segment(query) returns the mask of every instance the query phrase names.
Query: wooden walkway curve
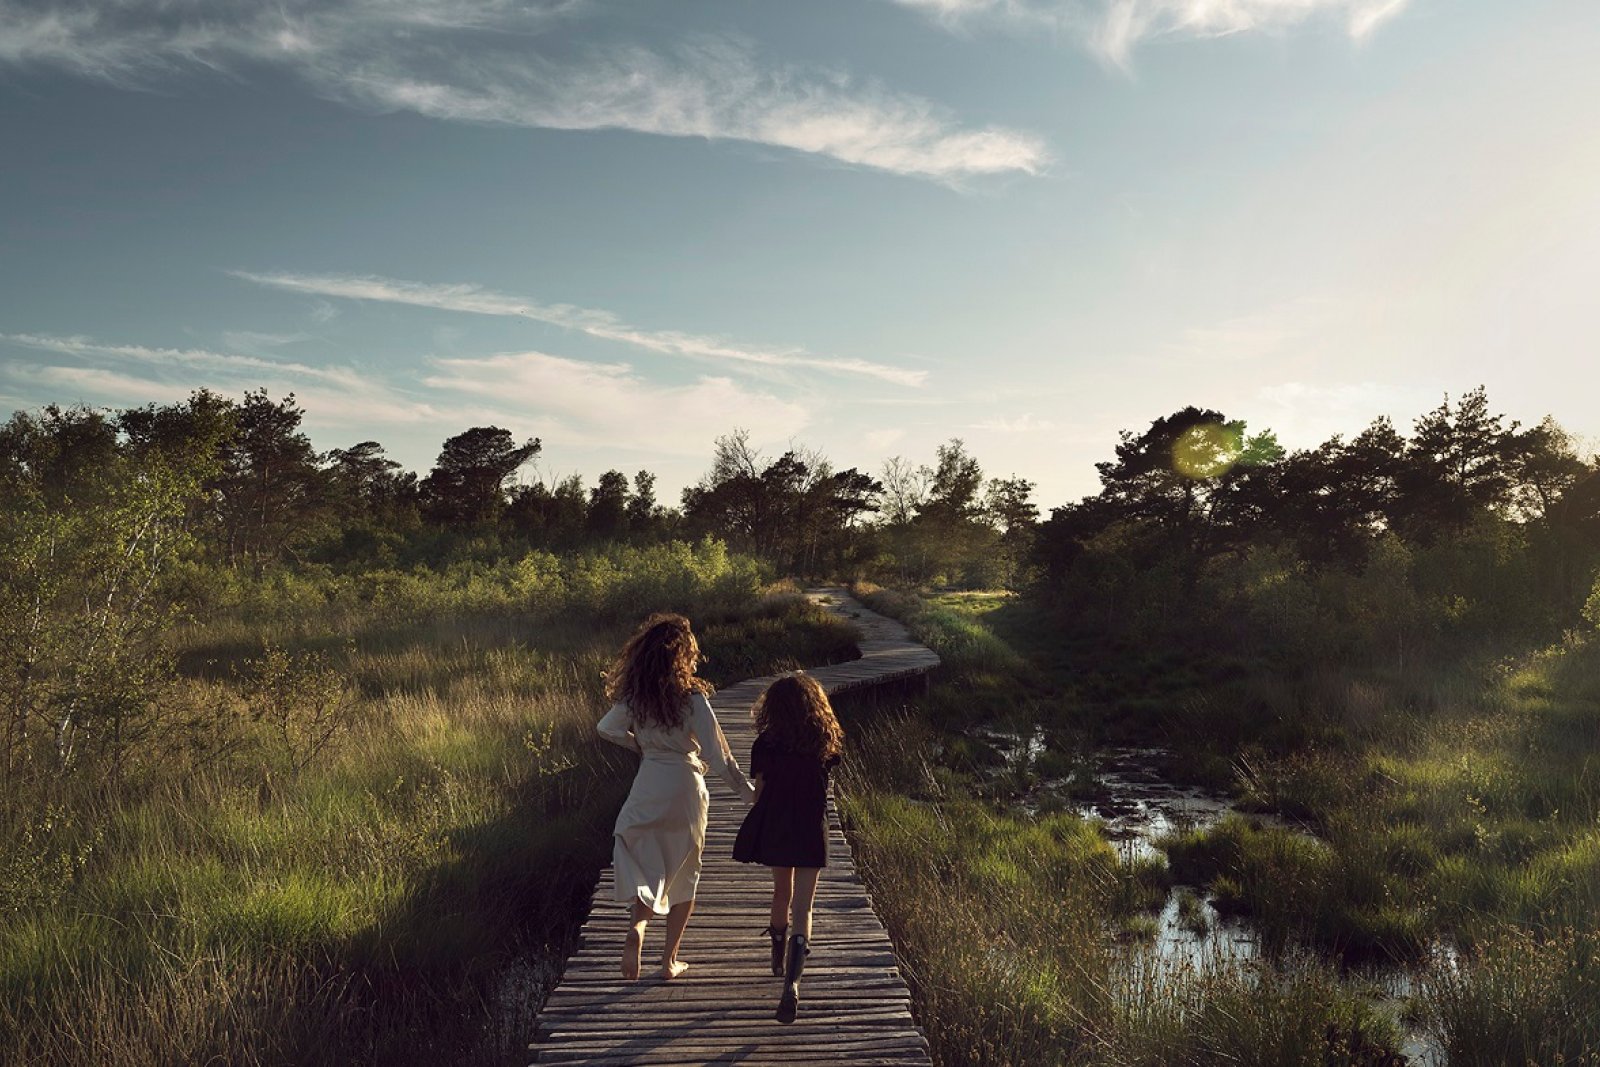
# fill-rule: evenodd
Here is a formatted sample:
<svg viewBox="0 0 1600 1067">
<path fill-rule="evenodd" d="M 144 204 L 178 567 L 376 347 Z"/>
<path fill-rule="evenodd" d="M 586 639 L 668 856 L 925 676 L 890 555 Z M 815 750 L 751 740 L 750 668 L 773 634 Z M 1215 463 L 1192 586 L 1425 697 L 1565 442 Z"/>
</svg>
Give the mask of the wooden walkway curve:
<svg viewBox="0 0 1600 1067">
<path fill-rule="evenodd" d="M 576 952 L 540 1014 L 535 1049 L 538 1064 L 669 1065 L 850 1063 L 864 1065 L 930 1064 L 926 1039 L 911 1017 L 909 992 L 899 973 L 891 943 L 867 896 L 830 800 L 830 863 L 819 883 L 811 954 L 801 986 L 800 1017 L 790 1025 L 772 1019 L 782 982 L 770 974 L 766 926 L 771 884 L 765 868 L 732 862 L 730 847 L 745 809 L 713 778 L 704 865 L 694 914 L 679 954 L 692 968 L 678 980 L 625 982 L 617 975 L 627 907 L 613 902 L 611 872 L 603 872 Z M 849 618 L 862 632 L 860 660 L 808 670 L 831 693 L 925 674 L 940 663 L 936 653 L 913 641 L 900 623 L 868 611 L 840 588 L 810 592 L 813 599 Z M 721 690 L 712 699 L 733 750 L 744 767 L 754 735 L 747 712 L 772 678 L 755 678 Z M 646 973 L 660 953 L 663 921 L 649 925 L 644 958 Z"/>
</svg>

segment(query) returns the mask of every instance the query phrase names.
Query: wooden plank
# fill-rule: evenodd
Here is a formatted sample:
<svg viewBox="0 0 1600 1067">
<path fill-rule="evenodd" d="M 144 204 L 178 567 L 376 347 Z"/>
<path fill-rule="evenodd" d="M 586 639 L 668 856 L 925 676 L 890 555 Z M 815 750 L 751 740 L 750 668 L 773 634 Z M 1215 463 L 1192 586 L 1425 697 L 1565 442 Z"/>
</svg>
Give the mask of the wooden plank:
<svg viewBox="0 0 1600 1067">
<path fill-rule="evenodd" d="M 858 876 L 831 797 L 828 817 L 831 863 L 819 880 L 812 951 L 802 984 L 797 1022 L 783 1026 L 771 1018 L 782 984 L 771 975 L 767 942 L 760 934 L 770 901 L 770 877 L 763 867 L 733 863 L 730 850 L 744 811 L 713 782 L 702 878 L 681 955 L 692 967 L 670 983 L 648 977 L 628 983 L 617 974 L 628 906 L 613 901 L 610 871 L 603 872 L 575 952 L 538 1018 L 534 1050 L 538 1064 L 646 1065 L 653 1067 L 724 1063 L 793 1065 L 842 1059 L 861 1065 L 930 1065 L 926 1040 L 911 1013 L 911 1001 L 889 939 Z M 924 674 L 940 665 L 937 655 L 912 640 L 901 624 L 868 611 L 837 588 L 812 592 L 812 597 L 861 628 L 860 660 L 808 670 L 830 693 Z M 755 733 L 747 712 L 772 678 L 750 679 L 723 689 L 712 698 L 730 743 L 743 763 Z M 652 922 L 646 936 L 644 974 L 650 975 L 651 949 L 660 950 L 660 922 Z"/>
</svg>

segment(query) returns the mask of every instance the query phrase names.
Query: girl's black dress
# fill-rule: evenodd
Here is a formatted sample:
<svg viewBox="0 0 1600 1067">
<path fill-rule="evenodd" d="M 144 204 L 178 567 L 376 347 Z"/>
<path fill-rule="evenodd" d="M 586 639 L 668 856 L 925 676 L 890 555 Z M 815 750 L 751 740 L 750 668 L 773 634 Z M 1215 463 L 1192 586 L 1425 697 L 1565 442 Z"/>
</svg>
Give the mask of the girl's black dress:
<svg viewBox="0 0 1600 1067">
<path fill-rule="evenodd" d="M 764 731 L 753 743 L 748 773 L 762 776 L 761 796 L 746 816 L 735 839 L 733 857 L 736 861 L 783 867 L 826 867 L 828 845 L 826 811 L 828 779 L 832 767 L 839 761 L 836 755 L 824 761 L 814 755 L 797 753 L 783 749 Z"/>
</svg>

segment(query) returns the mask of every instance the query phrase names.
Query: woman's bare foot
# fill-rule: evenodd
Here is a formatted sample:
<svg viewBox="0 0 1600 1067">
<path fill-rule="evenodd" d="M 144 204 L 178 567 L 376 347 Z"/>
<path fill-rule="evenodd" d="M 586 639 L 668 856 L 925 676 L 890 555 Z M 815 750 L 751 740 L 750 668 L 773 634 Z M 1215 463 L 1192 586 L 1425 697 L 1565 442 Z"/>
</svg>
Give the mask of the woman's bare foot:
<svg viewBox="0 0 1600 1067">
<path fill-rule="evenodd" d="M 665 980 L 672 980 L 684 974 L 689 968 L 689 963 L 679 960 L 672 961 L 663 963 L 660 972 L 660 979 Z"/>
<path fill-rule="evenodd" d="M 641 967 L 641 956 L 643 940 L 643 930 L 638 927 L 631 927 L 626 936 L 622 954 L 621 973 L 624 980 L 632 981 L 639 978 Z"/>
</svg>

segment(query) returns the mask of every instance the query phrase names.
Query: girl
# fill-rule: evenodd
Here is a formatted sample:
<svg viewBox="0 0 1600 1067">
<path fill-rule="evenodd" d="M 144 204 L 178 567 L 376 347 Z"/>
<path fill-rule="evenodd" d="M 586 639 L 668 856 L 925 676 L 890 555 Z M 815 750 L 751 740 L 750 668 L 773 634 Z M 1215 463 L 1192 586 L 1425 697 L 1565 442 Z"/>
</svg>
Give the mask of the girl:
<svg viewBox="0 0 1600 1067">
<path fill-rule="evenodd" d="M 651 615 L 626 643 L 607 679 L 607 695 L 615 702 L 597 726 L 600 737 L 639 753 L 643 758 L 614 829 L 615 900 L 631 904 L 630 929 L 624 941 L 621 970 L 625 980 L 637 979 L 646 924 L 651 915 L 667 915 L 667 930 L 660 971 L 662 979 L 678 978 L 689 966 L 676 958 L 699 880 L 708 809 L 702 754 L 735 794 L 752 804 L 755 791 L 733 758 L 707 698 L 712 686 L 693 675 L 701 657 L 687 618 L 674 614 Z"/>
<path fill-rule="evenodd" d="M 811 935 L 813 905 L 820 869 L 827 864 L 826 804 L 829 773 L 842 754 L 842 732 L 821 685 L 809 676 L 799 672 L 775 680 L 759 699 L 751 713 L 760 732 L 751 750 L 751 772 L 756 778 L 756 800 L 735 838 L 734 860 L 771 866 L 774 884 L 769 928 L 773 974 L 786 979 L 775 1018 L 785 1024 L 793 1021 L 797 1012 L 798 990 Z M 785 934 L 792 921 L 795 932 L 789 939 L 785 966 Z"/>
</svg>

